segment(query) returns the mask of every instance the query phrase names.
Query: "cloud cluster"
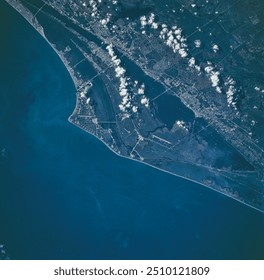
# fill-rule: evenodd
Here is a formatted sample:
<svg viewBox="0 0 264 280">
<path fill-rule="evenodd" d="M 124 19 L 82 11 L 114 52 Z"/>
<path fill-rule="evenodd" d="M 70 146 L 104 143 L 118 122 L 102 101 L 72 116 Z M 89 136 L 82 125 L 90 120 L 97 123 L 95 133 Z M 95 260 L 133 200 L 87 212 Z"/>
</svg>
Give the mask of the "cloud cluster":
<svg viewBox="0 0 264 280">
<path fill-rule="evenodd" d="M 207 74 L 210 80 L 212 87 L 214 87 L 217 92 L 220 93 L 222 92 L 222 89 L 220 87 L 220 72 L 218 71 L 216 71 L 211 62 L 207 62 L 207 65 L 204 70 Z"/>
<path fill-rule="evenodd" d="M 152 12 L 149 17 L 143 16 L 140 18 L 141 28 L 146 28 L 144 27 L 149 26 L 153 29 L 156 29 L 160 28 L 159 38 L 169 47 L 173 50 L 174 53 L 178 53 L 179 54 L 181 58 L 185 58 L 188 59 L 188 63 L 189 67 L 196 69 L 200 74 L 201 67 L 200 66 L 196 64 L 195 59 L 194 57 L 189 58 L 187 40 L 183 35 L 182 33 L 183 33 L 182 29 L 178 27 L 175 25 L 171 28 L 169 28 L 166 24 L 162 24 L 155 21 L 155 16 Z M 197 46 L 199 45 L 200 48 L 201 43 L 199 40 L 196 40 Z"/>
<path fill-rule="evenodd" d="M 119 86 L 119 95 L 120 95 L 122 99 L 121 104 L 119 104 L 119 107 L 122 112 L 127 112 L 127 109 L 131 107 L 131 102 L 128 90 L 128 79 L 125 74 L 127 72 L 126 71 L 121 65 L 121 60 L 117 58 L 113 49 L 112 43 L 106 47 L 106 48 L 111 58 L 112 63 L 113 62 L 116 74 L 116 77 L 119 78 L 120 83 Z"/>
<path fill-rule="evenodd" d="M 220 87 L 220 72 L 215 69 L 211 62 L 207 62 L 207 66 L 204 69 L 204 70 L 207 74 L 210 80 L 212 87 L 215 88 L 216 92 L 221 93 L 223 92 L 223 88 Z M 229 77 L 225 80 L 224 84 L 226 88 L 226 92 L 227 102 L 228 107 L 232 107 L 233 109 L 237 110 L 235 99 L 235 96 L 234 96 L 237 92 L 236 86 L 235 88 L 236 83 L 233 78 Z"/>
<path fill-rule="evenodd" d="M 187 44 L 187 40 L 182 33 L 183 33 L 183 30 L 175 25 L 170 28 L 165 24 L 159 23 L 155 21 L 156 17 L 154 13 L 152 13 L 148 16 L 141 16 L 140 18 L 141 28 L 143 29 L 142 33 L 146 33 L 144 29 L 148 26 L 152 29 L 160 29 L 159 38 L 169 47 L 174 51 L 172 52 L 179 54 L 181 58 L 188 60 L 188 66 L 198 71 L 199 75 L 201 75 L 203 70 L 209 79 L 211 85 L 217 93 L 222 93 L 223 89 L 220 85 L 220 72 L 213 65 L 209 60 L 204 68 L 197 64 L 196 59 L 189 54 L 189 49 Z M 226 93 L 228 106 L 236 109 L 236 103 L 234 100 L 234 95 L 236 92 L 235 84 L 234 80 L 230 78 L 226 81 L 225 85 L 227 88 Z M 196 48 L 201 48 L 202 44 L 201 40 L 197 39 L 193 42 Z M 212 45 L 212 49 L 216 54 L 219 50 L 219 47 L 216 43 Z M 141 104 L 145 103 L 145 99 L 141 99 Z M 196 7 L 193 4 L 192 7 Z"/>
<path fill-rule="evenodd" d="M 186 131 L 188 131 L 188 129 L 185 122 L 181 120 L 182 121 L 179 120 L 175 122 L 177 124 L 175 125 L 179 125 L 177 126 L 185 130 Z"/>
<path fill-rule="evenodd" d="M 227 85 L 227 90 L 226 94 L 227 98 L 228 107 L 232 107 L 236 110 L 237 110 L 236 103 L 234 99 L 234 94 L 236 93 L 236 89 L 235 86 L 236 82 L 230 77 L 229 76 L 225 82 L 226 87 Z"/>
<path fill-rule="evenodd" d="M 144 95 L 145 90 L 145 86 L 143 83 L 138 89 L 138 94 L 143 95 Z"/>
<path fill-rule="evenodd" d="M 254 88 L 257 92 L 264 93 L 264 89 L 259 88 L 261 87 L 255 86 L 255 88 Z"/>
<path fill-rule="evenodd" d="M 104 26 L 108 24 L 112 16 L 110 13 L 107 13 L 105 18 L 100 20 L 100 23 Z"/>
<path fill-rule="evenodd" d="M 155 17 L 154 13 L 151 13 L 148 19 L 146 16 L 142 16 L 140 17 L 141 27 L 144 28 L 147 26 L 149 26 L 153 29 L 158 29 L 159 25 L 156 21 L 155 23 Z"/>
<path fill-rule="evenodd" d="M 126 76 L 126 70 L 121 65 L 121 61 L 116 55 L 113 49 L 113 45 L 111 44 L 106 47 L 108 54 L 109 54 L 114 65 L 116 76 L 119 80 L 119 94 L 121 98 L 121 103 L 119 104 L 119 108 L 123 113 L 127 113 L 123 116 L 128 117 L 129 117 L 129 110 L 132 110 L 133 113 L 137 113 L 138 109 L 138 105 L 137 107 L 133 102 L 131 95 L 129 91 L 130 80 L 131 79 Z M 137 89 L 137 94 L 140 95 L 141 103 L 143 105 L 146 107 L 149 107 L 149 99 L 144 95 L 145 91 L 145 86 L 146 85 L 142 84 L 138 87 L 138 81 L 135 81 L 133 86 L 138 88 Z"/>
<path fill-rule="evenodd" d="M 147 108 L 149 108 L 149 99 L 146 97 L 145 92 L 145 84 L 143 84 L 138 88 L 137 93 L 137 94 L 141 96 L 141 104 L 145 106 Z"/>
<path fill-rule="evenodd" d="M 173 26 L 170 30 L 166 25 L 162 25 L 163 27 L 160 33 L 160 38 L 164 40 L 165 44 L 170 47 L 173 51 L 174 53 L 178 53 L 182 58 L 186 58 L 188 55 L 188 48 L 186 42 L 187 41 L 185 37 L 182 34 L 182 29 L 177 27 L 178 26 Z"/>
<path fill-rule="evenodd" d="M 104 26 L 106 26 L 109 22 L 112 16 L 110 13 L 107 13 L 105 17 L 103 19 L 101 16 L 99 12 L 99 6 L 102 2 L 102 0 L 89 0 L 89 2 L 88 3 L 91 9 L 91 16 L 96 19 Z M 83 6 L 87 6 L 86 2 L 83 2 L 82 4 Z M 115 1 L 113 1 L 113 5 L 114 4 Z"/>
<path fill-rule="evenodd" d="M 155 14 L 152 13 L 148 16 L 150 17 L 142 16 L 140 19 L 141 24 L 141 28 L 146 28 L 144 27 L 149 26 L 153 29 L 157 29 L 161 26 L 161 30 L 159 36 L 164 42 L 164 43 L 172 49 L 174 53 L 178 53 L 182 58 L 186 58 L 188 55 L 188 48 L 186 43 L 186 39 L 182 34 L 182 29 L 177 27 L 178 26 L 173 26 L 170 30 L 166 24 L 161 24 L 155 21 Z"/>
<path fill-rule="evenodd" d="M 212 50 L 215 52 L 213 53 L 217 53 L 219 50 L 219 46 L 217 44 L 213 44 L 212 46 Z"/>
<path fill-rule="evenodd" d="M 196 61 L 194 57 L 191 57 L 188 61 L 188 65 L 191 69 L 192 68 L 196 69 L 199 73 L 200 75 L 201 73 L 201 67 L 200 66 L 196 64 Z"/>
<path fill-rule="evenodd" d="M 89 6 L 91 7 L 92 11 L 91 16 L 96 18 L 99 17 L 98 6 L 99 3 L 100 5 L 101 1 L 102 0 L 96 0 L 98 1 L 94 0 L 89 0 Z"/>
</svg>

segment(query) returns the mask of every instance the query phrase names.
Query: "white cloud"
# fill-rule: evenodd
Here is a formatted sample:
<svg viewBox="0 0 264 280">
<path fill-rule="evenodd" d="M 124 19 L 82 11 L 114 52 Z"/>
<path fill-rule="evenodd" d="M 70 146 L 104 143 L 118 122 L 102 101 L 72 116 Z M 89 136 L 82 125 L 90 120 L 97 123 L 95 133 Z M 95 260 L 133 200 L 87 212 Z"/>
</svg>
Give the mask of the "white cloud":
<svg viewBox="0 0 264 280">
<path fill-rule="evenodd" d="M 213 70 L 214 68 L 210 65 L 209 65 L 204 68 L 206 69 L 204 69 L 207 74 L 210 74 Z"/>
<path fill-rule="evenodd" d="M 143 16 L 140 18 L 141 26 L 143 29 L 146 25 L 150 25 L 152 29 L 157 29 L 160 25 L 162 29 L 159 34 L 159 38 L 163 40 L 164 43 L 172 49 L 174 53 L 179 53 L 179 54 L 182 58 L 186 58 L 188 55 L 188 46 L 184 43 L 188 40 L 182 35 L 182 29 L 177 27 L 176 25 L 171 28 L 171 30 L 169 30 L 168 26 L 165 24 L 160 24 L 156 22 L 155 21 L 155 16 L 152 12 L 149 17 Z"/>
<path fill-rule="evenodd" d="M 153 22 L 154 24 L 155 18 L 155 17 L 154 13 L 151 13 L 149 19 L 148 18 L 148 23 L 150 26 Z"/>
<path fill-rule="evenodd" d="M 215 87 L 217 87 L 219 84 L 219 77 L 220 73 L 218 72 L 214 72 L 213 70 L 210 77 L 211 83 L 212 81 L 212 86 Z"/>
<path fill-rule="evenodd" d="M 119 78 L 119 94 L 121 98 L 121 104 L 119 104 L 119 109 L 123 112 L 122 117 L 122 119 L 124 119 L 131 115 L 129 115 L 127 109 L 131 109 L 133 113 L 137 113 L 138 109 L 137 105 L 132 104 L 132 98 L 128 88 L 130 79 L 129 77 L 126 77 L 126 70 L 121 65 L 121 60 L 117 58 L 117 57 L 114 51 L 112 43 L 106 47 L 106 49 L 110 57 L 111 57 L 111 61 L 113 62 L 115 71 L 116 73 L 116 77 Z M 149 102 L 148 98 L 144 95 L 145 90 L 145 86 L 146 85 L 142 84 L 138 88 L 137 90 L 138 94 L 142 95 L 141 102 L 141 104 L 147 107 L 149 106 Z M 134 87 L 138 87 L 138 81 L 134 81 L 134 83 L 129 85 L 134 85 Z"/>
<path fill-rule="evenodd" d="M 201 71 L 201 67 L 197 65 L 195 65 L 195 69 L 200 73 Z"/>
<path fill-rule="evenodd" d="M 187 129 L 185 122 L 181 120 L 177 120 L 179 121 L 176 121 L 176 124 L 181 128 L 187 131 L 188 131 L 188 127 Z"/>
<path fill-rule="evenodd" d="M 201 44 L 201 40 L 198 40 L 198 39 L 194 41 L 194 43 L 196 48 L 200 48 L 202 43 Z"/>
<path fill-rule="evenodd" d="M 138 89 L 138 94 L 143 95 L 145 91 L 145 86 L 143 83 Z"/>
<path fill-rule="evenodd" d="M 135 114 L 136 112 L 137 114 L 138 108 L 137 106 L 133 106 L 132 109 L 132 110 Z"/>
<path fill-rule="evenodd" d="M 115 68 L 116 76 L 117 77 L 121 77 L 125 74 L 126 70 L 122 67 L 118 66 Z"/>
<path fill-rule="evenodd" d="M 235 98 L 234 96 L 237 91 L 235 87 L 236 82 L 232 79 L 234 78 L 228 77 L 226 81 L 225 80 L 225 84 L 228 88 L 226 93 L 227 99 L 227 103 L 229 107 L 233 107 L 236 111 L 237 110 L 236 103 L 234 98 Z"/>
<path fill-rule="evenodd" d="M 180 49 L 179 52 L 180 56 L 183 58 L 187 57 L 188 55 L 185 49 Z"/>
<path fill-rule="evenodd" d="M 153 22 L 151 26 L 153 29 L 158 29 L 159 25 L 157 24 L 159 23 Z"/>
<path fill-rule="evenodd" d="M 195 67 L 195 58 L 193 57 L 192 56 L 189 60 L 188 65 L 191 67 Z"/>
<path fill-rule="evenodd" d="M 141 18 L 140 16 L 140 20 L 142 28 L 143 28 L 148 24 L 146 16 L 142 16 Z"/>
<path fill-rule="evenodd" d="M 144 107 L 149 107 L 149 101 L 147 97 L 143 95 L 142 99 L 141 100 L 141 104 L 144 105 L 146 106 Z"/>
<path fill-rule="evenodd" d="M 126 88 L 122 88 L 120 91 L 120 96 L 125 97 L 123 96 L 127 96 L 128 92 Z"/>
<path fill-rule="evenodd" d="M 219 46 L 215 44 L 212 46 L 213 51 L 216 53 L 219 51 Z"/>
</svg>

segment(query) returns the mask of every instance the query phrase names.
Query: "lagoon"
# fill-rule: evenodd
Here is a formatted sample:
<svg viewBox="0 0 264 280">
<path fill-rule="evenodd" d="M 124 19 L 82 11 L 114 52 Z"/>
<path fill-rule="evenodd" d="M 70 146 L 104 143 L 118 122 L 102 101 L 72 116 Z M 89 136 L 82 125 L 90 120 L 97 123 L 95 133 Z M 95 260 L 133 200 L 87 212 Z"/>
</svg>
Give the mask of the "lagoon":
<svg viewBox="0 0 264 280">
<path fill-rule="evenodd" d="M 118 157 L 96 138 L 72 125 L 67 120 L 75 105 L 75 89 L 66 68 L 48 44 L 22 17 L 3 1 L 0 1 L 0 62 L 0 147 L 2 151 L 0 162 L 0 244 L 4 244 L 8 255 L 12 259 L 249 259 L 264 258 L 264 214 L 220 194 L 192 182 L 165 173 L 131 160 Z"/>
</svg>

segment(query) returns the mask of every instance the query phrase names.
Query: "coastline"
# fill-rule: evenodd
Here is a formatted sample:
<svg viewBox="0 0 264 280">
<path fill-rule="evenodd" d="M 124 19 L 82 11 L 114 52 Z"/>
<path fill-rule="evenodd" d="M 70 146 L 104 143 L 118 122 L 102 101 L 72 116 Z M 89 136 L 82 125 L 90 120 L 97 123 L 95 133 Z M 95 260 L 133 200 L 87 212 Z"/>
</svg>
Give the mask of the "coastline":
<svg viewBox="0 0 264 280">
<path fill-rule="evenodd" d="M 57 54 L 61 61 L 63 63 L 69 74 L 76 90 L 76 92 L 78 87 L 81 84 L 72 72 L 71 68 L 69 67 L 61 53 L 56 50 L 55 48 L 49 41 L 46 37 L 43 30 L 35 23 L 34 23 L 27 17 L 22 14 L 19 9 L 19 3 L 13 0 L 7 1 L 5 0 L 5 2 L 9 5 L 21 16 L 29 23 L 50 46 L 56 54 Z M 25 10 L 24 6 L 20 6 L 21 9 L 25 11 Z"/>
<path fill-rule="evenodd" d="M 118 156 L 112 151 L 90 134 L 94 133 L 119 153 L 119 142 L 112 142 L 107 132 L 96 129 L 94 114 L 88 109 L 95 106 L 93 96 L 104 96 L 105 84 L 101 78 L 94 81 L 93 86 L 86 95 L 83 87 L 78 89 L 79 101 L 84 107 L 76 109 L 79 114 L 70 119 L 92 133 L 81 130 L 66 120 L 72 113 L 76 104 L 75 89 L 68 73 L 58 57 L 28 23 L 4 1 L 0 3 L 2 24 L 0 30 L 3 41 L 1 48 L 2 61 L 1 66 L 1 136 L 0 146 L 6 148 L 5 153 L 6 157 L 1 159 L 0 215 L 1 227 L 0 244 L 4 244 L 9 259 L 73 260 L 130 259 L 198 259 L 263 259 L 264 249 L 263 231 L 264 227 L 262 213 L 190 181 L 161 172 L 155 169 Z M 183 171 L 178 174 L 189 176 L 195 171 L 194 176 L 204 177 L 195 166 L 182 165 L 177 161 L 172 165 L 168 165 L 170 171 Z M 159 164 L 159 153 L 153 156 L 138 146 L 136 150 L 146 161 L 163 168 L 163 160 Z M 37 18 L 45 30 L 46 37 L 50 40 L 50 33 L 46 26 L 54 27 L 41 12 Z M 130 150 L 126 152 L 125 146 L 121 146 L 121 154 L 130 157 Z M 121 132 L 115 124 L 102 126 L 105 130 L 109 127 Z M 87 76 L 94 76 L 93 68 L 91 73 L 86 71 Z M 89 104 L 85 106 L 86 98 L 91 97 Z M 57 49 L 58 40 L 51 41 Z M 69 59 L 68 52 L 63 52 L 64 56 Z M 98 126 L 103 119 L 98 117 Z M 219 177 L 218 182 L 223 180 Z"/>
<path fill-rule="evenodd" d="M 80 129 L 81 129 L 87 133 L 91 134 L 103 143 L 113 152 L 117 155 L 124 158 L 128 159 L 133 160 L 142 164 L 143 163 L 149 166 L 158 170 L 175 176 L 195 183 L 200 185 L 217 192 L 232 199 L 261 212 L 264 213 L 264 210 L 262 210 L 236 198 L 232 196 L 227 193 L 222 192 L 214 188 L 208 186 L 202 183 L 180 175 L 173 173 L 169 171 L 150 164 L 144 161 L 143 161 L 120 154 L 108 145 L 103 139 L 92 133 L 88 131 L 71 121 L 70 122 L 71 115 L 72 117 L 75 112 L 76 108 L 78 99 L 78 88 L 82 83 L 75 76 L 72 70 L 68 65 L 62 54 L 56 50 L 56 49 L 49 41 L 46 37 L 44 33 L 39 27 L 38 25 L 28 18 L 21 13 L 18 6 L 14 6 L 19 4 L 15 1 L 6 1 L 9 5 L 17 11 L 42 37 L 52 48 L 54 51 L 59 57 L 61 61 L 66 68 L 70 76 L 75 88 L 76 92 L 76 98 L 75 107 L 73 113 L 69 116 L 68 121 L 72 124 L 76 126 Z"/>
<path fill-rule="evenodd" d="M 262 210 L 238 199 L 222 192 L 216 189 L 210 187 L 204 184 L 186 177 L 179 175 L 178 175 L 167 170 L 165 170 L 150 164 L 144 161 L 141 161 L 137 159 L 124 156 L 118 153 L 113 149 L 106 143 L 101 139 L 95 135 L 87 131 L 81 127 L 74 123 L 69 120 L 70 123 L 89 134 L 96 138 L 101 142 L 112 152 L 118 156 L 125 159 L 134 161 L 141 164 L 144 164 L 150 167 L 160 171 L 177 177 L 194 183 L 207 188 L 208 189 L 212 191 L 214 191 L 225 196 L 238 202 L 249 207 L 262 213 L 264 213 L 264 210 Z"/>
</svg>

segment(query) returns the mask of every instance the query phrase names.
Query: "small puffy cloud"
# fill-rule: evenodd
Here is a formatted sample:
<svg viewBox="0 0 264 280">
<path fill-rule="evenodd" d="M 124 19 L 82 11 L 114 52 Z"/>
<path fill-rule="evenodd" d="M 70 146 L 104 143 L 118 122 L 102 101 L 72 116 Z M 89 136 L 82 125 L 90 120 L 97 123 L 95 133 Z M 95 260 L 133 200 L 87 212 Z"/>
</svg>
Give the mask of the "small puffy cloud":
<svg viewBox="0 0 264 280">
<path fill-rule="evenodd" d="M 264 93 L 264 89 L 259 88 L 261 87 L 255 86 L 254 90 L 255 88 L 255 92 L 256 91 L 260 93 Z"/>
<path fill-rule="evenodd" d="M 159 23 L 153 22 L 151 26 L 153 29 L 158 29 L 159 25 L 157 24 Z"/>
<path fill-rule="evenodd" d="M 210 79 L 212 83 L 213 88 L 214 87 L 217 87 L 219 84 L 219 77 L 220 73 L 218 72 L 214 72 L 214 70 L 211 74 Z"/>
<path fill-rule="evenodd" d="M 138 94 L 143 95 L 145 91 L 145 86 L 143 83 L 138 89 Z"/>
<path fill-rule="evenodd" d="M 106 25 L 108 23 L 106 19 L 103 19 L 100 21 L 102 25 Z"/>
<path fill-rule="evenodd" d="M 200 48 L 202 43 L 201 44 L 201 40 L 198 40 L 198 39 L 194 41 L 194 43 L 196 48 Z"/>
<path fill-rule="evenodd" d="M 138 108 L 137 106 L 133 106 L 132 109 L 132 110 L 135 114 L 136 112 L 137 114 Z"/>
<path fill-rule="evenodd" d="M 121 77 L 125 74 L 126 70 L 122 67 L 119 66 L 115 68 L 116 76 L 117 77 Z"/>
<path fill-rule="evenodd" d="M 193 57 L 191 57 L 188 62 L 189 67 L 195 67 L 195 58 Z"/>
<path fill-rule="evenodd" d="M 176 125 L 178 125 L 178 127 L 179 127 L 187 131 L 188 131 L 188 127 L 187 129 L 185 122 L 181 120 L 177 120 L 179 121 L 176 121 Z"/>
<path fill-rule="evenodd" d="M 180 49 L 179 52 L 180 56 L 183 58 L 187 57 L 188 55 L 185 49 Z"/>
<path fill-rule="evenodd" d="M 126 88 L 122 88 L 120 91 L 120 96 L 125 97 L 123 96 L 127 96 L 128 92 Z"/>
<path fill-rule="evenodd" d="M 209 65 L 204 68 L 206 69 L 204 69 L 207 74 L 210 74 L 213 70 L 214 68 L 210 65 Z"/>
<path fill-rule="evenodd" d="M 126 112 L 124 111 L 126 110 L 124 105 L 120 104 L 119 107 L 119 108 L 122 112 Z"/>
<path fill-rule="evenodd" d="M 176 30 L 175 28 L 174 34 L 177 35 L 182 35 L 182 29 L 181 28 L 177 28 Z"/>
<path fill-rule="evenodd" d="M 216 89 L 216 92 L 221 93 L 222 93 L 222 88 L 221 90 L 220 86 L 218 86 L 214 89 Z"/>
<path fill-rule="evenodd" d="M 142 99 L 141 100 L 141 104 L 145 106 L 145 107 L 149 107 L 149 101 L 147 97 L 143 95 Z"/>
<path fill-rule="evenodd" d="M 150 26 L 153 22 L 154 24 L 155 18 L 155 17 L 154 13 L 151 13 L 149 19 L 148 18 L 148 23 Z"/>
<path fill-rule="evenodd" d="M 142 16 L 141 18 L 140 16 L 141 27 L 143 28 L 148 24 L 146 16 Z"/>
<path fill-rule="evenodd" d="M 212 46 L 212 49 L 216 54 L 219 50 L 219 46 L 215 44 Z"/>
<path fill-rule="evenodd" d="M 216 92 L 221 93 L 222 91 L 219 85 L 220 83 L 220 72 L 215 70 L 215 69 L 211 62 L 209 62 L 208 60 L 207 65 L 204 69 L 204 70 L 207 74 L 210 80 L 212 87 L 214 87 L 216 91 Z"/>
<path fill-rule="evenodd" d="M 200 73 L 201 71 L 201 67 L 197 65 L 195 65 L 195 69 Z"/>
</svg>

